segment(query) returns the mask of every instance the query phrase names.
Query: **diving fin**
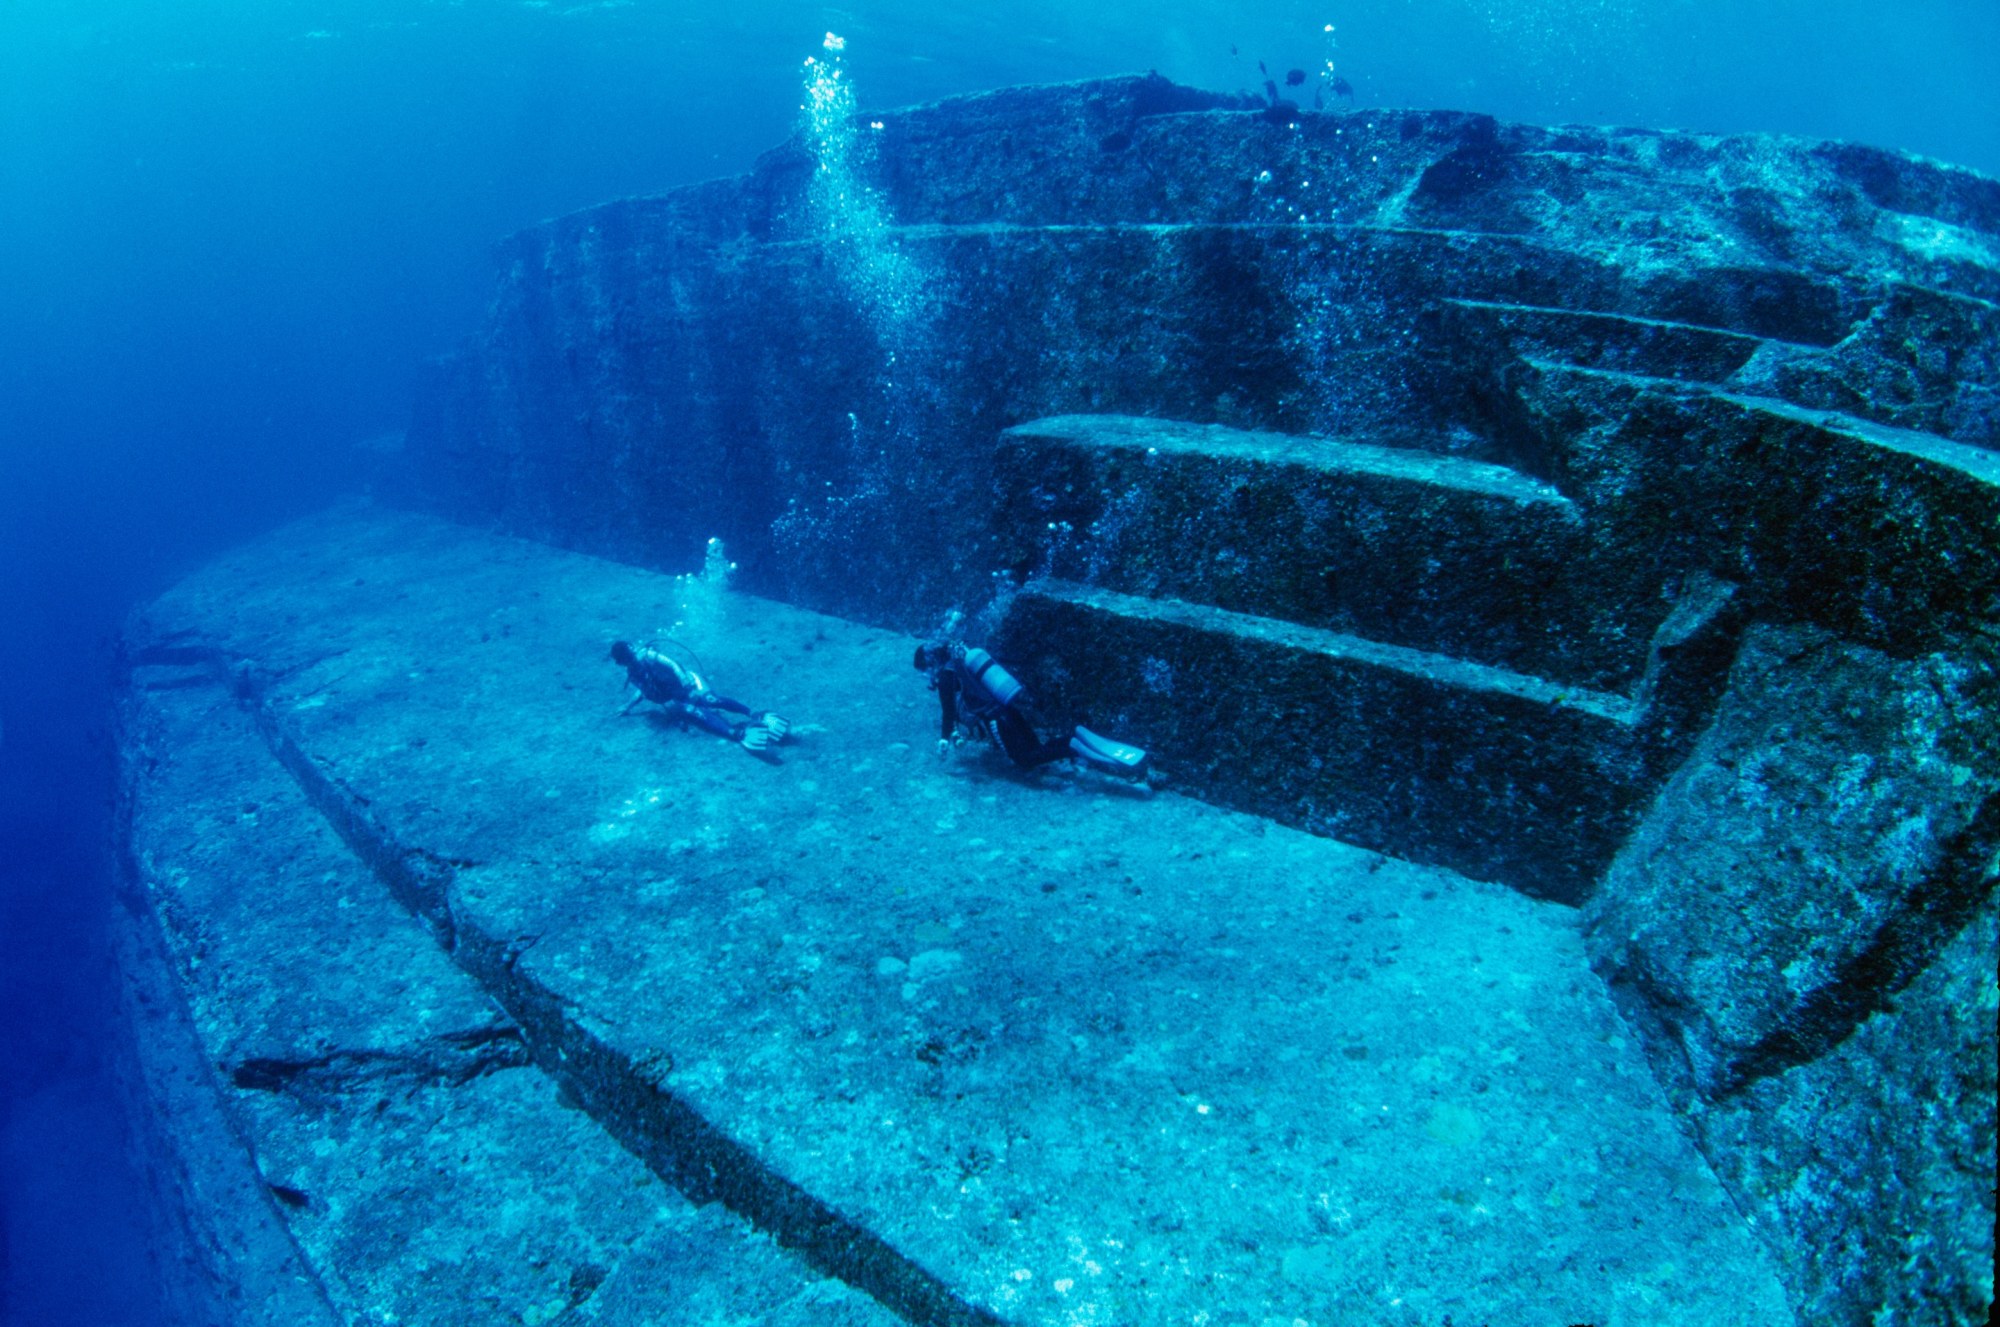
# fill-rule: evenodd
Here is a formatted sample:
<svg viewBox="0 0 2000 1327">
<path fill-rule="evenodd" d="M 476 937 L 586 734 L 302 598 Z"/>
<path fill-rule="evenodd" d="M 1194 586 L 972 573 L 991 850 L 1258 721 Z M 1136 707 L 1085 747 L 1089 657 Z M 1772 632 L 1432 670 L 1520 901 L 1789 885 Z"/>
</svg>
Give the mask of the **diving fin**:
<svg viewBox="0 0 2000 1327">
<path fill-rule="evenodd" d="M 1125 775 L 1138 775 L 1144 773 L 1148 760 L 1148 753 L 1139 748 L 1101 736 L 1078 725 L 1069 741 L 1069 749 L 1074 756 L 1098 768 Z"/>
</svg>

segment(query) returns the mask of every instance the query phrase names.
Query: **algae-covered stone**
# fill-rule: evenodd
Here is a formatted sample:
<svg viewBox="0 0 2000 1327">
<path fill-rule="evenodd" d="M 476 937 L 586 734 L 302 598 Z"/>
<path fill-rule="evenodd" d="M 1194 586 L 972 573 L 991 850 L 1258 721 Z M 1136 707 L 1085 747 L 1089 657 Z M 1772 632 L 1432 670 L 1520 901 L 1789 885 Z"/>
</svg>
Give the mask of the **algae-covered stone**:
<svg viewBox="0 0 2000 1327">
<path fill-rule="evenodd" d="M 1926 1327 L 1980 1323 L 1994 1301 L 1996 1019 L 2000 1004 L 1994 969 L 2000 952 L 2000 924 L 1991 898 L 1927 971 L 1832 1052 L 1813 1062 L 1758 1081 L 1734 1097 L 1699 1110 L 1697 1127 L 1730 1190 L 1767 1225 L 1803 1323 L 1894 1322 Z"/>
<path fill-rule="evenodd" d="M 1782 1263 L 1802 1322 L 1974 1323 L 1991 1303 L 1996 1028 L 1994 887 L 2000 876 L 2000 692 L 1990 645 L 1899 660 L 1812 629 L 1753 630 L 1713 726 L 1662 792 L 1585 912 L 1593 958 L 1648 1036 L 1649 1048 L 1725 1184 L 1760 1223 Z"/>
<path fill-rule="evenodd" d="M 1169 1265 L 1352 1301 L 1360 1266 L 1509 1283 L 1544 1315 L 1557 1295 L 1477 1237 L 1496 1212 L 1482 1182 L 1442 1179 L 1433 1242 L 1318 1188 L 1310 1240 L 1287 1229 L 1276 1198 L 1241 1225 L 1142 1169 L 1158 1158 L 1094 1139 L 1093 1053 L 1172 1079 L 1302 1048 L 1240 1009 L 1235 1042 L 1195 1050 L 1130 1032 L 1160 988 L 1289 990 L 1277 948 L 1236 944 L 1237 902 L 1188 884 L 1191 855 L 1157 871 L 1215 931 L 1148 939 L 1147 923 L 1029 911 L 1011 947 L 960 919 L 960 892 L 1013 909 L 1000 874 L 1040 863 L 975 827 L 1003 818 L 1071 879 L 1101 872 L 1008 793 L 920 779 L 908 767 L 933 718 L 881 681 L 902 669 L 852 622 L 926 630 L 953 607 L 988 627 L 1027 577 L 994 644 L 1017 645 L 1041 697 L 1151 746 L 1182 789 L 1391 852 L 1591 906 L 1589 943 L 1689 1119 L 1745 1109 L 1701 1136 L 1744 1207 L 1758 1209 L 1802 1309 L 1862 1318 L 1905 1269 L 1944 1302 L 1978 1309 L 1962 1230 L 1912 1197 L 1876 1214 L 1860 1197 L 1881 1176 L 1927 1174 L 1979 1101 L 1920 1122 L 1883 1076 L 1954 1059 L 1935 1023 L 1888 1003 L 1961 964 L 1949 942 L 1991 889 L 1996 774 L 1993 622 L 2000 614 L 1999 181 L 1893 152 L 1793 139 L 1509 125 L 1481 115 L 1363 110 L 1281 116 L 1150 76 L 990 94 L 872 116 L 851 184 L 876 199 L 869 239 L 908 283 L 858 282 L 802 140 L 738 178 L 585 210 L 507 240 L 486 326 L 422 388 L 408 448 L 413 491 L 444 511 L 566 546 L 684 571 L 719 534 L 742 563 L 742 585 L 849 621 L 746 610 L 727 663 L 784 675 L 768 703 L 818 708 L 868 735 L 789 802 L 727 750 L 665 755 L 578 718 L 608 632 L 669 628 L 674 592 L 541 551 L 394 520 L 318 526 L 286 562 L 253 552 L 166 602 L 166 618 L 230 644 L 272 739 L 383 878 L 558 1060 L 563 1085 L 692 1191 L 724 1195 L 850 1274 L 945 1314 L 973 1301 L 1079 1314 L 1088 1280 L 1010 1261 L 1013 1234 L 1047 1249 L 1070 1211 L 1131 1217 L 1099 1308 Z M 1555 1268 L 1594 1267 L 1616 1287 L 1572 1316 L 1687 1317 L 1676 1286 L 1727 1264 L 1691 1242 L 1658 1258 L 1567 1220 L 1632 1198 L 1576 1168 L 1527 1196 Z M 1613 1172 L 1624 1154 L 1511 1127 L 1492 1103 L 1395 1096 L 1416 1165 L 1537 1146 Z M 814 938 L 870 914 L 813 895 L 880 888 L 895 871 L 939 871 L 844 952 Z M 1061 1142 L 1015 1143 L 993 1091 L 1074 1107 Z M 1466 1049 L 1448 1025 L 1397 1087 L 1442 1091 Z M 660 952 L 682 954 L 708 984 L 668 972 L 642 1015 L 618 985 Z M 1851 1167 L 1814 1170 L 1798 1115 L 1840 1116 Z M 1173 1132 L 1202 1176 L 1263 1174 L 1209 1134 Z M 1352 984 L 1390 962 L 1287 915 Z M 1351 872 L 1231 878 L 1299 906 Z M 1374 1034 L 1321 1061 L 1362 1081 L 1391 1058 Z M 1121 936 L 1160 966 L 1092 997 Z M 1312 1136 L 1350 1136 L 1316 1099 L 1286 1111 Z M 1078 414 L 1060 439 L 1009 427 Z M 1787 1166 L 1803 1177 L 1794 1207 L 1772 1197 Z M 1189 855 L 1227 838 L 1189 818 Z M 1121 1179 L 1082 1183 L 1094 1156 Z M 1743 624 L 1762 624 L 1731 674 Z"/>
<path fill-rule="evenodd" d="M 717 738 L 619 711 L 605 640 L 658 618 L 673 582 L 655 574 L 421 518 L 357 510 L 284 530 L 179 587 L 149 610 L 154 626 L 239 661 L 243 696 L 300 781 L 386 881 L 439 920 L 433 934 L 522 1032 L 539 1072 L 679 1188 L 746 1214 L 811 1260 L 923 1322 L 1332 1321 L 1693 1318 L 1734 1327 L 1783 1327 L 1788 1317 L 1773 1266 L 1685 1137 L 1589 968 L 1572 909 L 1188 800 L 1053 775 L 1035 782 L 975 756 L 940 763 L 928 750 L 936 703 L 909 672 L 910 638 L 730 593 L 697 644 L 709 669 L 797 720 L 802 737 L 770 765 Z M 631 1241 L 578 1311 L 640 1282 L 651 1243 Z M 308 1146 L 279 1182 L 326 1185 Z M 552 1302 L 525 1276 L 516 1303 L 536 1312 Z"/>
<path fill-rule="evenodd" d="M 2000 676 L 1987 649 L 1901 661 L 1813 630 L 1765 628 L 1750 635 L 1716 719 L 1613 864 L 1586 914 L 1597 964 L 1615 982 L 1631 985 L 1677 1040 L 1699 1090 L 1712 1097 L 1766 1071 L 1816 1055 L 1845 1037 L 1858 1020 L 1922 969 L 1992 886 L 2000 811 Z"/>
</svg>

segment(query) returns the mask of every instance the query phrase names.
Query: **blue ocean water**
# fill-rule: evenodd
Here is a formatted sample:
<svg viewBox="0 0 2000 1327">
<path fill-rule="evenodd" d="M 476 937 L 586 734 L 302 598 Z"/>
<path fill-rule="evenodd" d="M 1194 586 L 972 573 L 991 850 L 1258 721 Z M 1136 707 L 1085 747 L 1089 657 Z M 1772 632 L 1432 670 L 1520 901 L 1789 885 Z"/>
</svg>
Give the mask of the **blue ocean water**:
<svg viewBox="0 0 2000 1327">
<path fill-rule="evenodd" d="M 140 1188 L 128 1171 L 107 1059 L 116 1049 L 102 921 L 109 904 L 108 642 L 127 608 L 215 551 L 366 481 L 371 442 L 404 427 L 415 366 L 473 327 L 487 289 L 489 244 L 520 225 L 599 201 L 741 170 L 796 124 L 801 61 L 837 28 L 863 105 L 896 105 L 994 86 L 1151 68 L 1201 87 L 1255 89 L 1259 60 L 1276 70 L 1335 62 L 1362 105 L 1464 108 L 1517 119 L 1801 133 L 1909 149 L 2000 175 L 2000 6 L 1989 0 L 1927 0 L 1898 7 L 1800 0 L 1698 4 L 1691 0 L 1406 0 L 1369 4 L 895 4 L 686 6 L 657 3 L 139 3 L 82 0 L 0 8 L 0 786 L 0 1319 L 28 1323 L 157 1321 Z"/>
</svg>

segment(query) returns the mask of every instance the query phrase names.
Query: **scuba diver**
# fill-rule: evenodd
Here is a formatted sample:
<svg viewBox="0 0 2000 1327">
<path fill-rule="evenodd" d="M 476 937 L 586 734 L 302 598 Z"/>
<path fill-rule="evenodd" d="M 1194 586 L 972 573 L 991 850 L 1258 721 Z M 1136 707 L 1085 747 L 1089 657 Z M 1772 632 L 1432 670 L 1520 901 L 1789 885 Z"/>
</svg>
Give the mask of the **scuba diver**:
<svg viewBox="0 0 2000 1327">
<path fill-rule="evenodd" d="M 640 693 L 626 704 L 620 715 L 627 714 L 643 700 L 657 704 L 668 714 L 740 744 L 752 752 L 762 754 L 789 738 L 790 724 L 783 717 L 769 711 L 753 712 L 746 704 L 712 691 L 698 672 L 657 649 L 617 641 L 611 648 L 609 658 L 626 669 L 628 683 Z"/>
<path fill-rule="evenodd" d="M 1143 777 L 1149 758 L 1144 750 L 1103 737 L 1078 725 L 1067 738 L 1043 741 L 1018 706 L 1025 700 L 1025 687 L 983 649 L 969 648 L 957 641 L 937 641 L 918 646 L 913 660 L 916 670 L 926 674 L 942 705 L 940 751 L 947 751 L 963 731 L 977 733 L 1001 747 L 1020 769 L 1029 770 L 1063 759 L 1073 759 L 1099 770 L 1129 777 Z"/>
</svg>

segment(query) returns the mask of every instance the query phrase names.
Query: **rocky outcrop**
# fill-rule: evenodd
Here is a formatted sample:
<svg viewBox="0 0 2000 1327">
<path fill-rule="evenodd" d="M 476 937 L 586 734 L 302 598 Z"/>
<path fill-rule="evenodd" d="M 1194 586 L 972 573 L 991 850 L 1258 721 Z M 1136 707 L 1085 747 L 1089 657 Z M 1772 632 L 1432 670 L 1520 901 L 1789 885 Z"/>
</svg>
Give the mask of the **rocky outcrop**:
<svg viewBox="0 0 2000 1327">
<path fill-rule="evenodd" d="M 2000 599 L 2000 181 L 1890 152 L 1798 140 L 1503 125 L 1485 116 L 1387 111 L 1286 115 L 1138 78 L 991 94 L 854 121 L 833 157 L 788 144 L 742 178 L 589 210 L 510 239 L 488 325 L 430 378 L 410 434 L 417 493 L 452 516 L 643 564 L 685 570 L 720 536 L 750 589 L 844 617 L 917 631 L 958 607 L 1019 665 L 1044 705 L 1154 747 L 1181 789 L 1375 849 L 1582 906 L 1591 949 L 1713 1166 L 1775 1249 L 1799 1313 L 1816 1321 L 1967 1321 L 1990 1296 L 1990 1167 L 1992 958 L 1993 631 Z M 1925 1106 L 1921 1085 L 1962 1099 Z"/>
<path fill-rule="evenodd" d="M 225 1323 L 634 1323 L 671 1304 L 679 1322 L 787 1322 L 875 1327 L 894 1320 L 861 1294 L 797 1265 L 737 1220 L 693 1206 L 571 1104 L 535 1060 L 547 1055 L 484 987 L 459 968 L 351 850 L 267 744 L 213 651 L 186 639 L 139 644 L 124 712 L 130 903 L 124 966 L 147 1032 L 145 1086 L 173 1126 L 147 1158 L 202 1265 L 185 1270 L 178 1322 Z"/>
<path fill-rule="evenodd" d="M 1382 111 L 1281 117 L 1146 78 L 991 94 L 857 121 L 838 163 L 847 211 L 810 186 L 820 164 L 801 141 L 767 156 L 752 175 L 566 217 L 509 240 L 489 327 L 434 375 L 411 436 L 429 499 L 453 515 L 652 565 L 692 567 L 710 536 L 726 541 L 748 587 L 857 618 L 915 628 L 992 603 L 994 586 L 1041 574 L 1334 632 L 1643 704 L 1658 635 L 1676 612 L 1734 586 L 1732 617 L 1814 622 L 1892 654 L 1926 648 L 1992 614 L 2000 586 L 1991 363 L 2000 185 L 1952 168 L 1861 148 L 1794 141 L 1501 125 L 1482 116 Z M 1635 770 L 1593 803 L 1548 799 L 1581 827 L 1576 845 L 1516 864 L 1358 810 L 1368 790 L 1335 774 L 1302 783 L 1246 774 L 1135 696 L 1113 712 L 1179 757 L 1185 787 L 1559 897 L 1580 898 L 1719 690 L 1729 650 L 1703 648 L 1706 676 L 1684 679 L 1684 709 L 1638 759 L 1612 742 L 1584 763 Z M 1461 748 L 1440 750 L 1423 787 L 1464 809 L 1489 802 L 1490 777 L 1452 781 Z M 1137 462 L 1109 436 L 1132 415 L 1182 440 Z M 1284 681 L 1254 669 L 1215 701 L 1242 711 Z M 1097 710 L 1103 698 L 1055 686 L 1050 701 Z M 1310 768 L 1312 752 L 1287 748 L 1272 766 Z M 1475 836 L 1507 837 L 1504 812 Z"/>
<path fill-rule="evenodd" d="M 1789 1318 L 1775 1264 L 1686 1136 L 1589 964 L 1573 909 L 1182 798 L 1070 779 L 1024 781 L 996 754 L 935 752 L 936 701 L 910 672 L 911 637 L 412 515 L 360 509 L 281 530 L 179 586 L 134 624 L 133 825 L 142 892 L 164 926 L 206 1052 L 283 1226 L 346 1320 L 388 1308 L 404 1323 L 537 1322 L 1129 1323 L 1620 1321 L 1655 1315 L 1734 1327 L 1782 1327 Z M 797 738 L 766 759 L 653 713 L 622 714 L 606 638 L 679 615 L 718 683 L 792 717 Z"/>
<path fill-rule="evenodd" d="M 1992 1300 L 1995 1039 L 1994 888 L 2000 877 L 2000 674 L 1992 641 L 1902 661 L 1815 630 L 1761 628 L 1750 634 L 1716 718 L 1618 857 L 1585 913 L 1594 960 L 1648 1036 L 1657 1066 L 1743 1203 L 1777 1233 L 1806 1320 L 1850 1321 L 1886 1309 L 1902 1322 L 1974 1322 Z"/>
<path fill-rule="evenodd" d="M 1285 123 L 1147 78 L 998 93 L 880 116 L 864 134 L 857 190 L 873 191 L 889 224 L 859 233 L 811 204 L 812 157 L 797 143 L 768 156 L 751 176 L 579 213 L 509 240 L 491 319 L 478 341 L 438 368 L 411 435 L 438 504 L 545 538 L 686 566 L 711 534 L 736 547 L 747 582 L 858 616 L 916 622 L 982 595 L 1000 429 L 1056 413 L 1114 413 L 1348 438 L 1506 465 L 1556 485 L 1600 528 L 1636 546 L 1598 560 L 1643 590 L 1699 567 L 1745 572 L 1737 541 L 1767 513 L 1742 507 L 1786 465 L 1789 445 L 1874 463 L 1903 441 L 1949 495 L 1996 439 L 1992 400 L 2000 184 L 1951 168 L 1868 149 L 1786 140 L 1536 128 L 1447 113 L 1307 114 Z M 1671 478 L 1702 481 L 1711 518 L 1662 532 L 1647 512 L 1687 497 L 1658 483 L 1656 450 L 1697 424 L 1717 434 L 1714 459 Z M 1974 611 L 1992 600 L 1991 570 L 1955 590 Z M 860 271 L 881 252 L 897 257 L 888 282 Z M 1900 434 L 1818 420 L 1829 410 Z"/>
</svg>

